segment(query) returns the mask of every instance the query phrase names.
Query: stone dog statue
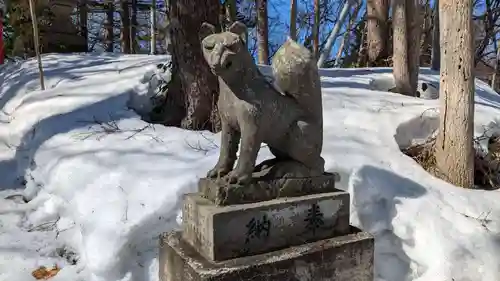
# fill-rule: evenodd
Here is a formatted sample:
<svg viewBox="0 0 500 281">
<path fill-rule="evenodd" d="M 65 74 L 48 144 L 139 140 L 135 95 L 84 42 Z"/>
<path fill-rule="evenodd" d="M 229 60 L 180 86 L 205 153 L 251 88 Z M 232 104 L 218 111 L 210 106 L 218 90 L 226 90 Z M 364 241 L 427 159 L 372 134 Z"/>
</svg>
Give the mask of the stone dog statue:
<svg viewBox="0 0 500 281">
<path fill-rule="evenodd" d="M 246 34 L 246 26 L 236 21 L 227 31 L 216 33 L 214 25 L 203 23 L 199 33 L 204 57 L 213 72 L 218 78 L 220 92 L 218 106 L 222 127 L 221 147 L 218 162 L 208 173 L 207 178 L 222 178 L 226 183 L 244 185 L 250 182 L 254 172 L 273 166 L 276 170 L 275 177 L 310 177 L 319 176 L 324 173 L 324 161 L 321 156 L 323 132 L 322 125 L 322 102 L 320 80 L 315 60 L 309 50 L 289 38 L 273 57 L 272 68 L 275 84 L 274 86 L 262 75 L 246 47 L 242 34 Z M 255 168 L 255 163 L 261 143 L 266 143 L 276 158 L 267 160 Z M 238 162 L 233 170 L 237 155 L 240 138 L 241 144 Z"/>
</svg>

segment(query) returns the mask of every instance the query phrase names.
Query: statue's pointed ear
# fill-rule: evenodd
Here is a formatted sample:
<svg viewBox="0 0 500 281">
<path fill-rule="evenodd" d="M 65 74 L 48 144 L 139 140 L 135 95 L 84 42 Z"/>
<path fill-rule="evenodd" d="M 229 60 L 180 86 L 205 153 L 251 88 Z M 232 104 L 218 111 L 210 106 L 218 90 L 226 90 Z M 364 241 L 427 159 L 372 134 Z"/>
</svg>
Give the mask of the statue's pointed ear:
<svg viewBox="0 0 500 281">
<path fill-rule="evenodd" d="M 239 35 L 244 34 L 247 32 L 247 27 L 242 23 L 238 21 L 235 21 L 228 29 L 228 31 Z"/>
<path fill-rule="evenodd" d="M 228 29 L 228 31 L 236 34 L 240 36 L 244 42 L 246 39 L 247 31 L 247 27 L 242 23 L 238 21 L 235 21 Z"/>
<path fill-rule="evenodd" d="M 215 26 L 207 22 L 204 22 L 201 26 L 199 32 L 199 38 L 202 40 L 208 36 L 215 33 L 216 31 L 216 30 Z"/>
</svg>

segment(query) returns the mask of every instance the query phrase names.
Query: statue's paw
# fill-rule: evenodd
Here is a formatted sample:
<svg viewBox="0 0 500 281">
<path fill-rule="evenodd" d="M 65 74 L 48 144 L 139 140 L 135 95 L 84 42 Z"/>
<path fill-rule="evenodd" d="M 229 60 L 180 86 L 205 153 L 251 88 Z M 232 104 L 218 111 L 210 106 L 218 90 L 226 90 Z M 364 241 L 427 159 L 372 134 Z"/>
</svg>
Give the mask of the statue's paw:
<svg viewBox="0 0 500 281">
<path fill-rule="evenodd" d="M 207 173 L 207 177 L 210 178 L 221 178 L 228 174 L 231 171 L 228 168 L 217 165 Z"/>
<path fill-rule="evenodd" d="M 230 184 L 233 184 L 244 185 L 250 182 L 251 178 L 251 173 L 243 173 L 236 171 L 231 171 L 225 178 L 226 182 Z"/>
</svg>

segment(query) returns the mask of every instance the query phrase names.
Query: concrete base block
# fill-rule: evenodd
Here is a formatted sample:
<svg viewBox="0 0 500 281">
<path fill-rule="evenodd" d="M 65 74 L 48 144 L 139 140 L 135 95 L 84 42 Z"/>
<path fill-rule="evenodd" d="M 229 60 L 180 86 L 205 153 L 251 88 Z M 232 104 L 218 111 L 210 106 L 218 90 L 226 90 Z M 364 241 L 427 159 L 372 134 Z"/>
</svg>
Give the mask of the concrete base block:
<svg viewBox="0 0 500 281">
<path fill-rule="evenodd" d="M 225 206 L 230 205 L 252 203 L 270 200 L 278 198 L 302 196 L 312 194 L 336 192 L 335 183 L 340 180 L 340 176 L 336 173 L 324 173 L 323 175 L 315 177 L 291 178 L 283 178 L 281 177 L 273 179 L 266 176 L 259 177 L 257 172 L 250 184 L 242 186 L 235 184 L 227 184 L 220 180 L 205 178 L 200 179 L 198 188 L 200 193 L 206 198 L 218 205 Z"/>
<path fill-rule="evenodd" d="M 374 239 L 370 234 L 352 228 L 351 234 L 328 239 L 263 254 L 245 257 L 219 262 L 211 262 L 201 255 L 190 245 L 183 240 L 180 232 L 173 232 L 160 237 L 160 256 L 159 260 L 160 268 L 160 281 L 313 281 L 373 281 Z"/>
<path fill-rule="evenodd" d="M 209 200 L 204 198 L 199 194 L 188 194 L 184 196 L 183 219 L 183 239 L 197 249 L 204 256 L 210 260 L 218 261 L 267 252 L 341 235 L 348 234 L 350 230 L 349 221 L 350 210 L 349 193 L 338 190 L 335 192 L 309 195 L 300 197 L 282 198 L 263 202 L 228 206 L 216 206 Z"/>
</svg>

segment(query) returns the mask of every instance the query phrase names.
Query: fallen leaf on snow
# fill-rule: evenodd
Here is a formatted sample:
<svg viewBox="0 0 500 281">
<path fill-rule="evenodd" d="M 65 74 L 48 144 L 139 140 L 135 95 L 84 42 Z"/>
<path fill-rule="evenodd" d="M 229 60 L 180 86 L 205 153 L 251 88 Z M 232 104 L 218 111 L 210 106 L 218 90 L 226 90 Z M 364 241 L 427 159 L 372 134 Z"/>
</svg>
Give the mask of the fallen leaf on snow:
<svg viewBox="0 0 500 281">
<path fill-rule="evenodd" d="M 60 270 L 57 265 L 55 267 L 51 269 L 47 269 L 45 266 L 41 266 L 37 269 L 32 272 L 32 276 L 38 280 L 47 280 L 55 276 Z"/>
</svg>

